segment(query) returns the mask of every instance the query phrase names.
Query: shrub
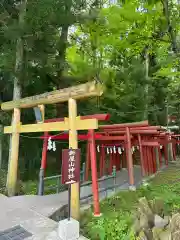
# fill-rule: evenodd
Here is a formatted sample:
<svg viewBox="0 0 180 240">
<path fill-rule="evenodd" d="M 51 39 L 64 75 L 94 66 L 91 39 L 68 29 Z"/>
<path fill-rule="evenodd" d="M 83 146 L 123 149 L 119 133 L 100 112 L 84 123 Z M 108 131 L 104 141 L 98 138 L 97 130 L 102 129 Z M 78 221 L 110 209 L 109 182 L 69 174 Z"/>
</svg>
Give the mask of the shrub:
<svg viewBox="0 0 180 240">
<path fill-rule="evenodd" d="M 0 169 L 0 193 L 6 195 L 7 195 L 6 186 L 7 175 L 7 171 L 6 171 L 2 169 Z M 24 194 L 23 185 L 21 180 L 18 180 L 17 182 L 16 191 L 16 195 L 15 193 L 16 197 L 18 195 L 22 195 Z"/>
<path fill-rule="evenodd" d="M 0 192 L 1 194 L 5 194 L 6 188 L 6 178 L 7 174 L 5 170 L 0 169 Z"/>
</svg>

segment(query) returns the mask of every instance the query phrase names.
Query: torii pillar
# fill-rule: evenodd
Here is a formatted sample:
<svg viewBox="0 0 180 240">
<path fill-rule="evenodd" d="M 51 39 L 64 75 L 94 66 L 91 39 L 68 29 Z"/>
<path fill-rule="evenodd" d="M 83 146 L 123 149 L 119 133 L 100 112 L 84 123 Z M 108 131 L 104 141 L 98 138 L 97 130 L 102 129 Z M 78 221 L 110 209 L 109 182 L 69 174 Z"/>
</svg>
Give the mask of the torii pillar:
<svg viewBox="0 0 180 240">
<path fill-rule="evenodd" d="M 12 126 L 8 126 L 4 128 L 4 133 L 12 134 L 12 142 L 10 156 L 9 168 L 8 172 L 7 185 L 8 195 L 11 196 L 15 195 L 16 186 L 17 178 L 18 160 L 19 144 L 19 133 L 41 132 L 62 131 L 69 131 L 69 147 L 76 149 L 78 145 L 77 130 L 81 130 L 98 129 L 98 123 L 97 119 L 91 119 L 81 120 L 81 118 L 77 116 L 77 111 L 76 100 L 88 97 L 97 96 L 102 95 L 102 86 L 94 82 L 90 82 L 88 83 L 77 86 L 46 93 L 39 95 L 22 99 L 15 101 L 6 102 L 1 104 L 1 110 L 14 110 L 14 120 Z M 36 107 L 40 105 L 57 103 L 60 102 L 65 102 L 68 101 L 69 118 L 65 118 L 64 121 L 46 123 L 42 123 L 22 125 L 20 122 L 20 113 L 21 108 L 25 108 Z M 72 184 L 71 191 L 71 215 L 74 219 L 79 220 L 80 214 L 79 183 L 74 183 L 76 184 Z"/>
</svg>

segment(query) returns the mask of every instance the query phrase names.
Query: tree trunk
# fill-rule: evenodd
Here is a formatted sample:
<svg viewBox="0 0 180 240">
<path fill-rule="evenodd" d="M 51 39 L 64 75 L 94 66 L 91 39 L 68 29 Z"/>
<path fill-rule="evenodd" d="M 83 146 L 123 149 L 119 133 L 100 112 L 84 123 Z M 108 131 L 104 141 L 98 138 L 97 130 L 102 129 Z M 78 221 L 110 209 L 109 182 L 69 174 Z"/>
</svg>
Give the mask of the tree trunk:
<svg viewBox="0 0 180 240">
<path fill-rule="evenodd" d="M 173 28 L 171 23 L 170 16 L 169 6 L 169 2 L 168 0 L 164 0 L 163 3 L 164 16 L 165 16 L 167 24 L 167 28 L 170 38 L 172 47 L 172 51 L 176 54 L 178 53 L 178 49 L 176 40 L 176 36 Z"/>
<path fill-rule="evenodd" d="M 168 143 L 167 147 L 168 155 L 168 161 L 173 161 L 173 152 L 172 143 Z M 167 131 L 171 132 L 168 127 L 169 127 L 169 101 L 167 96 L 166 109 L 166 119 Z"/>
<path fill-rule="evenodd" d="M 61 35 L 59 41 L 59 47 L 58 62 L 59 68 L 57 72 L 57 88 L 60 89 L 63 87 L 67 87 L 66 86 L 62 86 L 62 80 L 63 72 L 65 68 L 65 66 L 66 58 L 65 60 L 66 55 L 67 43 L 68 31 L 69 27 L 70 26 L 66 25 L 62 27 Z M 65 104 L 66 103 L 59 103 L 55 106 L 57 106 L 56 110 L 57 112 L 57 117 L 64 117 L 67 112 L 67 108 Z"/>
<path fill-rule="evenodd" d="M 148 107 L 149 103 L 148 105 L 149 99 L 149 85 L 148 81 L 149 77 L 149 59 L 148 48 L 146 48 L 145 57 L 145 91 L 144 89 L 145 103 L 144 118 L 144 120 L 148 120 Z"/>
<path fill-rule="evenodd" d="M 22 36 L 19 36 L 16 46 L 16 57 L 14 73 L 14 79 L 13 96 L 13 100 L 19 100 L 21 97 L 21 84 L 22 76 L 23 64 L 24 48 L 24 44 Z M 27 0 L 22 0 L 20 5 L 19 14 L 19 26 L 22 30 L 23 28 L 25 15 L 26 13 Z M 12 135 L 10 136 L 9 155 L 9 162 L 10 164 L 10 160 L 12 145 Z M 12 125 L 17 123 L 14 122 L 15 120 L 12 115 Z M 9 163 L 8 165 L 8 171 L 9 169 Z"/>
<path fill-rule="evenodd" d="M 160 158 L 159 154 L 158 147 L 155 147 L 154 151 L 155 151 L 156 160 L 156 164 L 158 171 L 160 167 L 159 164 L 160 166 L 159 161 L 159 156 Z"/>
</svg>

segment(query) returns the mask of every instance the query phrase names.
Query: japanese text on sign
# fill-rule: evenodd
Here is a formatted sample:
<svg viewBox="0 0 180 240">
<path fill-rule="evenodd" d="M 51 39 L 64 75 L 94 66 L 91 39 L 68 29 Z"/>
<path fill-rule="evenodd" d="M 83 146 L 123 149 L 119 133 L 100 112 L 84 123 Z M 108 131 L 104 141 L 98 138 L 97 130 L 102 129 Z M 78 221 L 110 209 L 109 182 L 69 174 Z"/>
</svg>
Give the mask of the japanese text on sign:
<svg viewBox="0 0 180 240">
<path fill-rule="evenodd" d="M 79 149 L 73 150 L 75 149 L 64 149 L 62 153 L 62 184 L 72 184 L 76 182 L 79 182 L 80 178 L 80 151 Z"/>
<path fill-rule="evenodd" d="M 68 178 L 71 182 L 71 179 L 74 179 L 75 165 L 75 156 L 76 152 L 74 150 L 70 150 L 69 153 L 69 157 L 68 162 L 69 160 L 68 168 L 69 166 L 68 171 Z"/>
</svg>

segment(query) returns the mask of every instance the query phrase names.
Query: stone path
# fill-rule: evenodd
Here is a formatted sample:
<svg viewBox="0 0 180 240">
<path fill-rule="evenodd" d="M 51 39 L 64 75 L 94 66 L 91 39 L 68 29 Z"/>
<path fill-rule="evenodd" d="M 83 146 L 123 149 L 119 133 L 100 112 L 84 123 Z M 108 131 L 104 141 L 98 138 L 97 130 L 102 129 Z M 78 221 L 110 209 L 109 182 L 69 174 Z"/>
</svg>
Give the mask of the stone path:
<svg viewBox="0 0 180 240">
<path fill-rule="evenodd" d="M 0 196 L 0 231 L 3 231 L 9 228 L 19 225 L 21 226 L 29 232 L 33 234 L 33 236 L 26 239 L 29 239 L 38 240 L 42 239 L 50 232 L 56 227 L 56 222 L 50 219 L 45 217 L 38 213 L 30 209 L 24 207 L 17 203 L 16 204 L 9 198 L 2 196 Z"/>
<path fill-rule="evenodd" d="M 19 225 L 25 229 L 32 234 L 32 236 L 25 239 L 30 240 L 62 240 L 58 238 L 57 231 L 58 223 L 36 212 L 31 209 L 23 207 L 20 202 L 13 203 L 12 198 L 9 198 L 2 195 L 0 195 L 0 231 L 3 231 L 9 228 Z M 81 240 L 88 240 L 82 236 L 78 239 Z"/>
<path fill-rule="evenodd" d="M 15 226 L 20 225 L 33 234 L 33 236 L 27 239 L 36 240 L 59 240 L 56 233 L 57 225 L 58 223 L 48 218 L 55 213 L 62 210 L 61 209 L 68 204 L 67 203 L 68 196 L 67 191 L 58 194 L 42 196 L 23 196 L 13 197 L 9 198 L 4 196 L 0 196 L 0 231 L 2 231 Z M 128 175 L 127 170 L 123 170 L 117 174 L 116 180 L 116 184 L 118 184 L 118 190 L 128 188 Z M 81 187 L 81 197 L 88 196 L 86 195 L 92 194 L 92 190 L 91 186 Z M 99 183 L 99 189 L 107 188 L 109 186 L 113 184 L 113 179 L 109 179 Z M 135 167 L 134 172 L 136 181 L 136 185 L 141 182 L 141 173 L 139 167 Z M 100 193 L 100 199 L 101 199 L 114 193 L 114 190 L 108 190 L 105 194 L 105 192 Z M 80 240 L 85 240 L 85 238 L 81 237 Z M 92 201 L 92 198 L 89 199 Z"/>
<path fill-rule="evenodd" d="M 38 196 L 30 195 L 13 197 L 10 199 L 12 199 L 14 203 L 19 204 L 23 207 L 29 208 L 43 215 L 43 216 L 50 217 L 56 212 L 63 208 L 63 207 L 67 205 L 68 199 L 68 192 L 66 191 L 58 194 L 54 194 L 42 196 Z M 128 181 L 128 173 L 126 169 L 123 169 L 123 170 L 117 173 L 116 182 L 116 184 L 120 185 L 116 189 L 116 191 L 124 189 L 128 189 L 129 186 Z M 138 185 L 141 181 L 142 180 L 140 167 L 135 165 L 134 169 L 135 181 L 135 185 Z M 90 184 L 89 186 L 85 186 L 81 188 L 80 196 L 82 198 L 91 194 L 92 194 L 92 188 Z M 106 188 L 113 185 L 113 179 L 108 179 L 99 183 L 99 190 Z M 106 191 L 100 193 L 99 195 L 100 199 L 102 199 L 113 194 L 114 194 L 114 189 Z M 91 198 L 81 201 L 83 205 L 92 201 L 92 197 L 89 197 Z"/>
<path fill-rule="evenodd" d="M 123 170 L 117 173 L 115 184 L 119 186 L 114 189 L 110 189 L 106 191 L 100 192 L 99 195 L 100 200 L 102 200 L 108 196 L 110 196 L 114 194 L 114 193 L 118 191 L 127 189 L 129 188 L 128 177 L 128 171 L 125 169 L 123 169 Z M 135 185 L 136 187 L 142 182 L 141 169 L 139 166 L 135 166 L 134 169 L 135 181 Z M 108 179 L 99 183 L 99 190 L 107 188 L 113 185 L 114 184 L 114 180 L 111 178 L 112 179 Z M 86 187 L 82 187 L 81 190 L 81 197 L 84 197 L 82 196 L 87 195 L 87 188 Z M 90 203 L 93 201 L 93 197 L 91 197 L 87 199 L 81 202 L 84 204 Z M 88 191 L 92 193 L 92 189 L 91 186 L 89 186 Z"/>
</svg>

